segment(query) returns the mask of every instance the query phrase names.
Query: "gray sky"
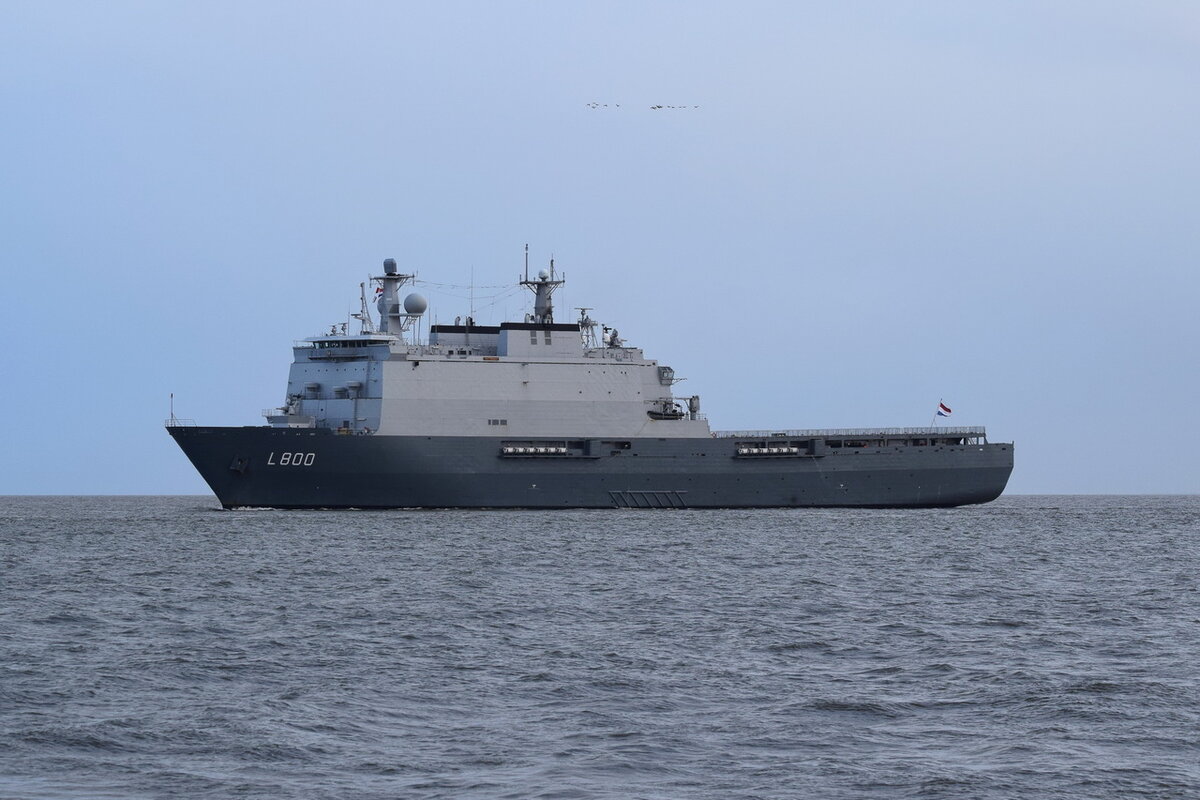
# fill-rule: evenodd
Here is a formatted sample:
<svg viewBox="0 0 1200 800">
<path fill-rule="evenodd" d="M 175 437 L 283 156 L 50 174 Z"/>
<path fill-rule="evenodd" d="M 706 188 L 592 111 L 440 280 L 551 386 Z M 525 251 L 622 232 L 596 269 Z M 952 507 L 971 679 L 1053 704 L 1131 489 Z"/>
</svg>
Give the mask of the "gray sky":
<svg viewBox="0 0 1200 800">
<path fill-rule="evenodd" d="M 0 493 L 200 493 L 207 489 L 161 427 L 173 391 L 178 414 L 204 424 L 261 425 L 260 410 L 283 401 L 291 343 L 346 318 L 362 279 L 388 256 L 432 283 L 491 286 L 514 282 L 528 241 L 535 267 L 553 255 L 569 281 L 557 298 L 560 311 L 580 305 L 686 377 L 716 429 L 926 425 L 940 397 L 955 409 L 952 424 L 987 424 L 991 439 L 1017 442 L 1012 493 L 1200 492 L 1200 425 L 1196 425 L 1200 210 L 1200 4 L 1189 2 L 507 3 L 74 3 L 6 1 L 0 5 L 0 201 L 7 443 L 0 451 Z M 422 288 L 442 322 L 468 312 L 467 290 Z M 475 314 L 484 323 L 526 310 L 518 294 Z M 477 288 L 477 307 L 502 290 Z"/>
</svg>

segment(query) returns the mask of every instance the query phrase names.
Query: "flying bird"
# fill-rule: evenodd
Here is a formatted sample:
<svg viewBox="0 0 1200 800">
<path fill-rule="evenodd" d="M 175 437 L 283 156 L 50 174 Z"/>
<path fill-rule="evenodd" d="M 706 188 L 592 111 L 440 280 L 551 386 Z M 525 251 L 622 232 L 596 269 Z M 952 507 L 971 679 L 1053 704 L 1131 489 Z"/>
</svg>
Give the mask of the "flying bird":
<svg viewBox="0 0 1200 800">
<path fill-rule="evenodd" d="M 699 109 L 700 105 L 694 105 L 690 106 L 684 105 L 670 105 L 656 104 L 649 106 L 649 110 L 663 110 L 661 109 L 676 110 Z M 606 103 L 602 104 L 597 102 L 589 102 L 584 105 L 593 110 L 604 108 L 620 108 L 621 104 L 610 104 Z"/>
</svg>

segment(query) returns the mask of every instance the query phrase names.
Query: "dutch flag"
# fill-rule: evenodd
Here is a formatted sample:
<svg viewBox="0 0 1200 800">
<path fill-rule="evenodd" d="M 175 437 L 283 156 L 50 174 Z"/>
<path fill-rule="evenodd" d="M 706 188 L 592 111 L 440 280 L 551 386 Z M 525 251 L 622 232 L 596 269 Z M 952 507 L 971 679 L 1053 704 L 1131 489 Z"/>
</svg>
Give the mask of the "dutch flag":
<svg viewBox="0 0 1200 800">
<path fill-rule="evenodd" d="M 939 402 L 936 414 L 942 417 L 948 417 L 952 414 L 952 410 L 942 402 Z"/>
</svg>

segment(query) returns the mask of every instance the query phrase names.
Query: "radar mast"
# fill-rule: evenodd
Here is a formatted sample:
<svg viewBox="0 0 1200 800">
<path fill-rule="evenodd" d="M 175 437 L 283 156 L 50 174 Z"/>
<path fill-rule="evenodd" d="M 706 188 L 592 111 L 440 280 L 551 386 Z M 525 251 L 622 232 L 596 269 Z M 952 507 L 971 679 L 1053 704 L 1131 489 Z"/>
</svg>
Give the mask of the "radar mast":
<svg viewBox="0 0 1200 800">
<path fill-rule="evenodd" d="M 403 342 L 405 333 L 427 308 L 427 301 L 420 294 L 411 294 L 401 302 L 398 293 L 401 286 L 415 278 L 415 274 L 403 274 L 398 272 L 396 261 L 390 258 L 384 261 L 384 276 L 371 276 L 371 280 L 379 284 L 377 306 L 380 316 L 378 332 L 393 335 Z"/>
<path fill-rule="evenodd" d="M 565 283 L 565 273 L 561 279 L 556 276 L 553 256 L 550 260 L 549 270 L 540 270 L 536 280 L 530 280 L 528 274 L 528 245 L 526 245 L 526 274 L 520 285 L 530 288 L 535 293 L 534 312 L 526 316 L 526 322 L 548 325 L 553 323 L 553 308 L 551 298 L 554 291 Z"/>
</svg>

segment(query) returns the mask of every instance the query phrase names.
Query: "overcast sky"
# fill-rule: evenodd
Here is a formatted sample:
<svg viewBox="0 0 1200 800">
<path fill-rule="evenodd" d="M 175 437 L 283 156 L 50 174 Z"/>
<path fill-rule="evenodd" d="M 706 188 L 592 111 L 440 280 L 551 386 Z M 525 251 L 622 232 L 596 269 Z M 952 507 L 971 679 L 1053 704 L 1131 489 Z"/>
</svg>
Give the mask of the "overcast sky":
<svg viewBox="0 0 1200 800">
<path fill-rule="evenodd" d="M 476 284 L 476 320 L 493 324 L 527 309 L 520 293 L 489 301 L 517 278 L 527 241 L 535 267 L 553 257 L 569 281 L 557 297 L 560 318 L 579 305 L 676 370 L 717 429 L 927 425 L 940 398 L 954 409 L 953 424 L 986 424 L 991 440 L 1017 442 L 1011 493 L 1192 493 L 1200 491 L 1200 312 L 1200 6 L 1197 2 L 611 2 L 78 3 L 0 2 L 0 161 L 6 444 L 0 451 L 0 493 L 205 493 L 206 487 L 161 427 L 174 391 L 176 414 L 210 425 L 261 424 L 260 410 L 283 402 L 292 342 L 344 320 L 363 278 L 389 256 L 424 279 L 432 315 L 444 322 L 469 312 L 468 290 L 432 286 Z"/>
</svg>

